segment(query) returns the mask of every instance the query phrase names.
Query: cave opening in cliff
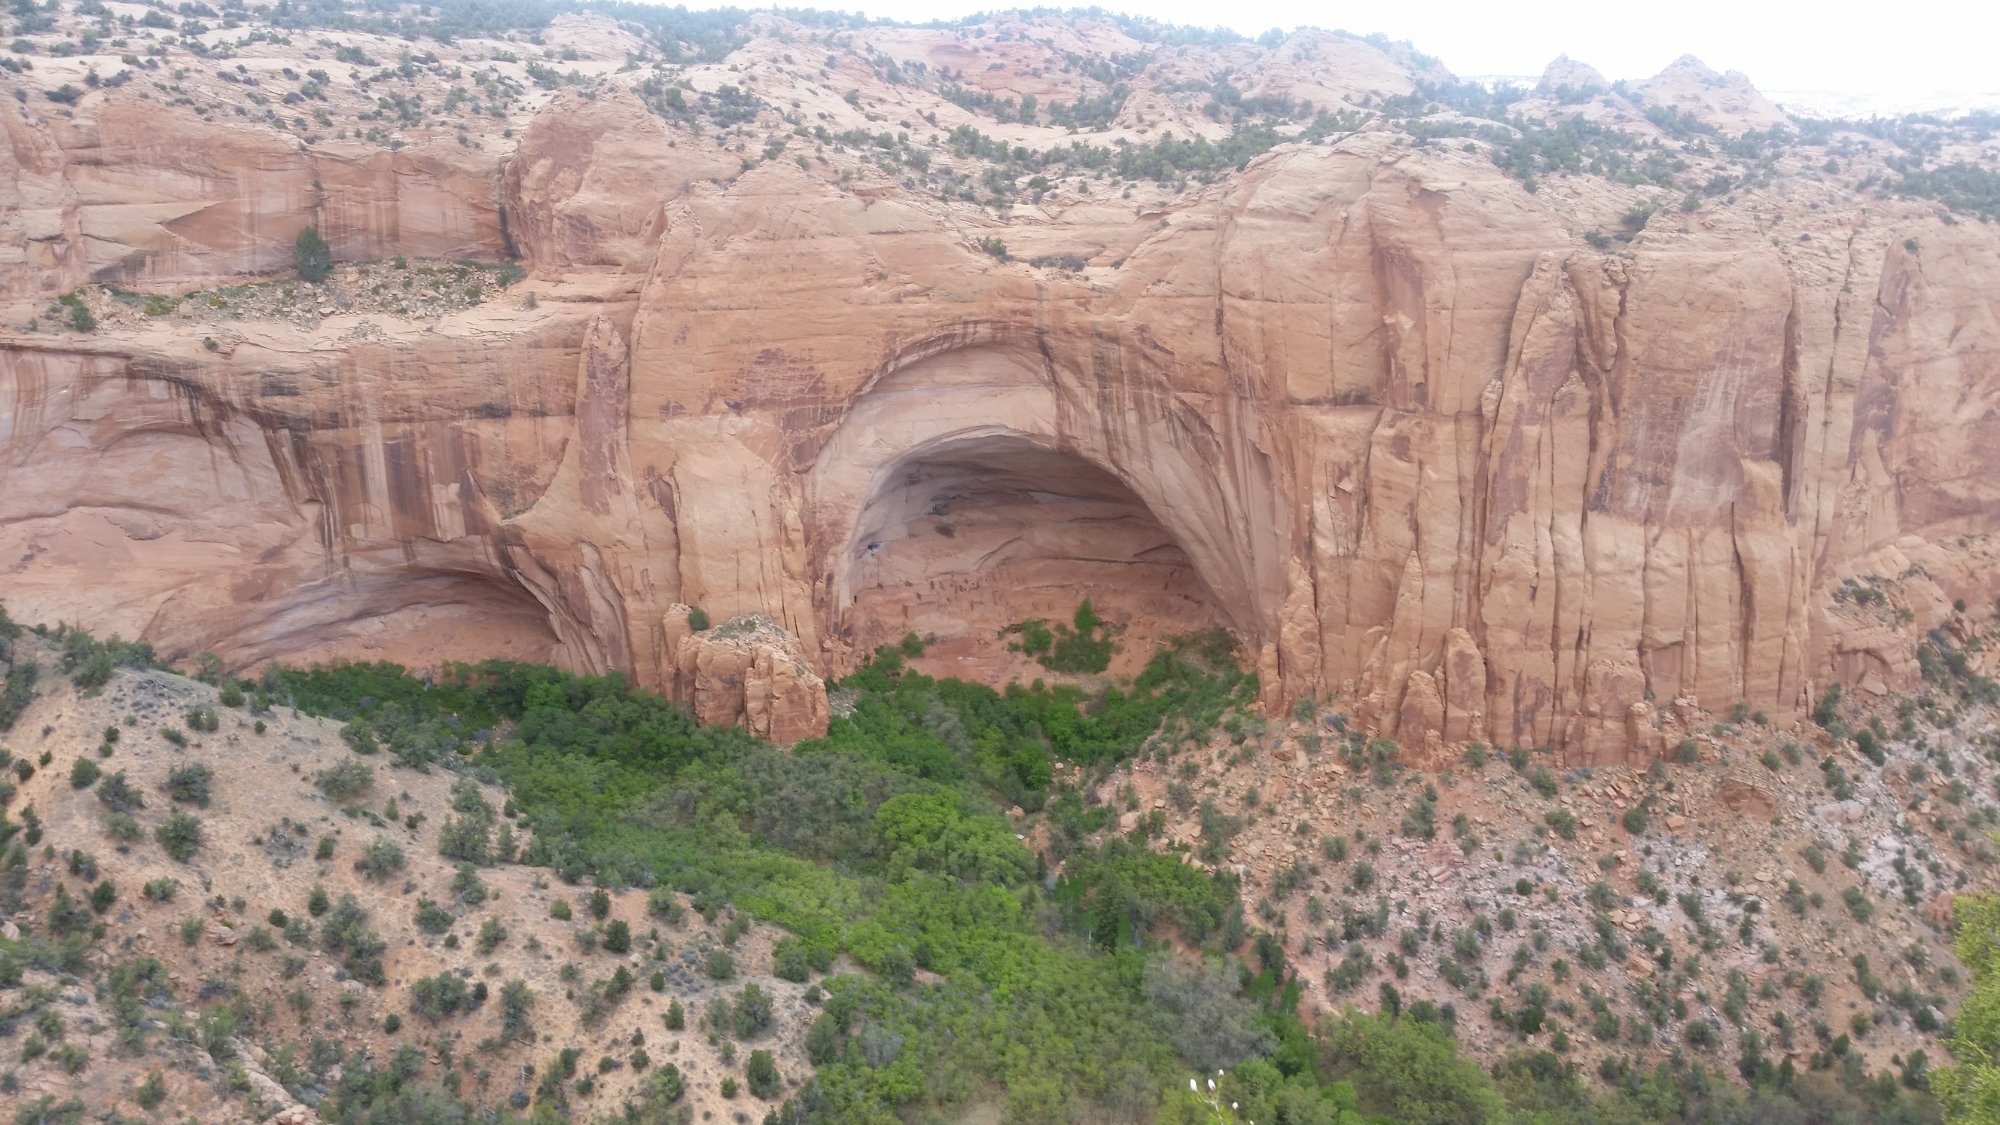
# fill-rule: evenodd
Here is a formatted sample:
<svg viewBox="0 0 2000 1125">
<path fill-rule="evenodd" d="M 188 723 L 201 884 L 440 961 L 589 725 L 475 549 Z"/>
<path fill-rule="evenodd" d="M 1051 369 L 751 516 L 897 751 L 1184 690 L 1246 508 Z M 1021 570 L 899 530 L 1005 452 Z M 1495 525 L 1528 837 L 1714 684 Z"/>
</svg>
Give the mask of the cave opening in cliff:
<svg viewBox="0 0 2000 1125">
<path fill-rule="evenodd" d="M 1016 434 L 949 439 L 908 454 L 879 471 L 858 519 L 848 573 L 846 626 L 859 653 L 915 633 L 931 642 L 919 666 L 928 672 L 996 683 L 1041 673 L 1025 656 L 1009 652 L 1002 630 L 1024 620 L 1069 621 L 1084 598 L 1119 631 L 1112 673 L 1136 672 L 1164 639 L 1224 624 L 1216 599 L 1182 546 L 1141 498 L 1117 476 L 1081 457 Z"/>
<path fill-rule="evenodd" d="M 546 609 L 527 589 L 503 575 L 466 569 L 416 567 L 406 571 L 358 566 L 320 587 L 320 596 L 297 596 L 276 615 L 244 624 L 226 646 L 215 646 L 233 664 L 251 668 L 273 659 L 293 664 L 351 660 L 387 660 L 415 668 L 435 668 L 451 662 L 493 658 L 538 663 L 562 663 L 561 646 Z"/>
</svg>

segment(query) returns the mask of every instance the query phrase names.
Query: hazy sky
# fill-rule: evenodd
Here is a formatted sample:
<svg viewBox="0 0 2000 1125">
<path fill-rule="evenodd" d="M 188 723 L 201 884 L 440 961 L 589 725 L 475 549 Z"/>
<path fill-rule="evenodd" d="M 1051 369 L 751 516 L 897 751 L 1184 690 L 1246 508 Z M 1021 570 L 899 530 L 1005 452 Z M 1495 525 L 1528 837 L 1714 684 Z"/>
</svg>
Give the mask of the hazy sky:
<svg viewBox="0 0 2000 1125">
<path fill-rule="evenodd" d="M 1408 39 L 1461 75 L 1536 74 L 1559 52 L 1589 63 L 1612 79 L 1649 77 L 1682 53 L 1693 53 L 1717 70 L 1743 70 L 1763 89 L 1877 92 L 1989 91 L 1999 89 L 2000 5 L 1978 0 L 1910 0 L 1862 5 L 1843 0 L 1815 4 L 1761 0 L 1678 0 L 1649 3 L 1609 0 L 1543 0 L 1522 4 L 1452 0 L 1368 0 L 1346 4 L 1311 4 L 1293 0 L 1148 0 L 1142 4 L 1113 2 L 1100 5 L 1177 23 L 1226 26 L 1254 35 L 1270 28 L 1304 24 Z M 786 0 L 787 5 L 837 7 L 879 17 L 924 21 L 1034 3 L 1000 4 L 955 0 Z"/>
</svg>

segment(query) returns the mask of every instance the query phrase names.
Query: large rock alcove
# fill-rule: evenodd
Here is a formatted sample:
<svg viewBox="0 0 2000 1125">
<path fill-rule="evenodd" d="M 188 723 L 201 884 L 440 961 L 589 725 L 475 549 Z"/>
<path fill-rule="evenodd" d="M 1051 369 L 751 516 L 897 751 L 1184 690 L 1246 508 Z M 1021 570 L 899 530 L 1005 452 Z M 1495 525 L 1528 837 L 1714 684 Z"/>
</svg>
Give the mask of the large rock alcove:
<svg viewBox="0 0 2000 1125">
<path fill-rule="evenodd" d="M 1122 651 L 1141 661 L 1157 638 L 1223 624 L 1211 593 L 1184 549 L 1141 499 L 1112 473 L 1048 442 L 1013 433 L 981 433 L 948 438 L 914 449 L 878 472 L 850 542 L 844 612 L 856 641 L 864 649 L 910 632 L 935 639 L 943 655 L 973 661 L 981 652 L 992 657 L 996 632 L 1025 618 L 1068 619 L 1083 598 L 1090 598 L 1101 616 L 1124 627 Z"/>
<path fill-rule="evenodd" d="M 1061 368 L 1037 352 L 1000 343 L 949 350 L 893 370 L 862 393 L 819 457 L 816 478 L 833 627 L 857 656 L 913 632 L 933 642 L 925 664 L 936 671 L 994 682 L 1036 671 L 995 639 L 1007 626 L 1033 617 L 1066 622 L 1084 598 L 1121 631 L 1117 673 L 1139 668 L 1161 639 L 1207 628 L 1239 626 L 1243 559 L 1223 548 L 1226 507 L 1211 475 L 1197 467 L 1174 442 L 1172 422 L 1147 406 L 1110 413 Z"/>
</svg>

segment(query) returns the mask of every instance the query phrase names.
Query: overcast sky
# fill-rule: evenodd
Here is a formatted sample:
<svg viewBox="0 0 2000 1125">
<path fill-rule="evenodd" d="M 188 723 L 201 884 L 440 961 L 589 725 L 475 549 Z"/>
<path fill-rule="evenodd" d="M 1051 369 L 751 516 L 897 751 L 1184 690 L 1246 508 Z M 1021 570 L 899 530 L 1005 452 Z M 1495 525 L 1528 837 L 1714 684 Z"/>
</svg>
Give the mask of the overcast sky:
<svg viewBox="0 0 2000 1125">
<path fill-rule="evenodd" d="M 1176 23 L 1226 26 L 1254 35 L 1275 26 L 1289 28 L 1303 24 L 1408 39 L 1461 75 L 1534 75 L 1559 52 L 1589 63 L 1612 79 L 1649 77 L 1682 53 L 1693 53 L 1716 70 L 1742 70 L 1766 90 L 1837 90 L 1863 92 L 1993 91 L 2000 88 L 2000 69 L 1992 61 L 2000 47 L 2000 5 L 1988 0 L 1903 0 L 1897 3 L 1700 0 L 1642 3 L 1601 0 L 1538 0 L 1524 4 L 1454 0 L 1365 0 L 1344 4 L 1305 3 L 1300 0 L 1147 0 L 1143 3 L 1114 3 L 1101 5 Z M 1012 5 L 953 0 L 823 0 L 821 5 L 906 21 L 948 18 Z"/>
</svg>

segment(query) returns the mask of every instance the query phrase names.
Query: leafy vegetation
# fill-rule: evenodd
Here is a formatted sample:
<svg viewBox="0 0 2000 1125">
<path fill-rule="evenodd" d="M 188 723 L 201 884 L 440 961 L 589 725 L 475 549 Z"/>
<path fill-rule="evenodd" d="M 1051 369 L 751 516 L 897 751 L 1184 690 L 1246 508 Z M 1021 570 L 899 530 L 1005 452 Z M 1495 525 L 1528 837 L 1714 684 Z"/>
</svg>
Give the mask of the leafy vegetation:
<svg viewBox="0 0 2000 1125">
<path fill-rule="evenodd" d="M 330 276 L 332 268 L 332 257 L 330 248 L 315 227 L 305 227 L 299 231 L 294 243 L 294 266 L 301 280 L 314 284 L 322 283 Z"/>
<path fill-rule="evenodd" d="M 169 856 L 179 862 L 187 862 L 202 845 L 204 837 L 203 829 L 199 821 L 184 812 L 174 811 L 155 830 L 155 838 Z"/>
<path fill-rule="evenodd" d="M 1973 988 L 1955 1015 L 1948 1046 L 1957 1063 L 1931 1072 L 1930 1082 L 1953 1125 L 1973 1125 L 2000 1120 L 2000 897 L 1988 892 L 1958 896 L 1953 907 L 1957 929 L 1954 947 L 1959 958 L 1973 974 Z"/>
<path fill-rule="evenodd" d="M 1044 667 L 1052 671 L 1078 673 L 1103 673 L 1117 647 L 1112 639 L 1113 628 L 1098 617 L 1090 601 L 1086 597 L 1079 605 L 1073 617 L 1073 627 L 1059 622 L 1052 626 L 1040 619 L 1030 619 L 1010 627 L 1009 632 L 1020 636 L 1020 641 L 1010 643 L 1010 648 L 1031 655 Z"/>
<path fill-rule="evenodd" d="M 1017 842 L 997 799 L 1055 808 L 1078 840 L 1088 821 L 1073 789 L 1050 793 L 1057 760 L 1106 763 L 1131 756 L 1164 725 L 1212 728 L 1226 709 L 1252 699 L 1255 681 L 1232 665 L 1222 637 L 1201 637 L 1164 651 L 1129 688 L 993 690 L 907 671 L 899 649 L 886 649 L 837 689 L 856 693 L 857 706 L 822 738 L 783 754 L 733 729 L 699 727 L 684 712 L 614 676 L 580 678 L 538 668 L 498 663 L 450 670 L 428 685 L 385 664 L 273 672 L 266 686 L 300 706 L 365 724 L 395 747 L 398 732 L 431 731 L 422 761 L 464 760 L 471 730 L 511 723 L 510 735 L 476 757 L 506 780 L 535 840 L 526 860 L 607 885 L 652 881 L 792 928 L 799 973 L 843 950 L 876 976 L 831 978 L 827 988 L 848 1026 L 810 1090 L 835 1119 L 859 1119 L 925 1104 L 960 1105 L 977 1083 L 1000 1082 L 1024 1105 L 1090 1105 L 1111 1098 L 1119 1081 L 1153 1098 L 1178 1072 L 1174 1053 L 1159 1034 L 1140 985 L 1150 936 L 1217 934 L 1234 911 L 1234 889 L 1184 865 L 1125 846 L 1090 854 L 1051 901 L 1035 889 L 1036 859 Z M 858 1040 L 862 1024 L 890 1029 L 904 1046 L 889 1055 Z M 755 1032 L 759 1008 L 754 997 L 733 1016 L 739 1032 Z M 915 987 L 916 968 L 943 974 L 945 984 Z"/>
<path fill-rule="evenodd" d="M 1177 1093 L 1191 1070 L 1223 1069 L 1214 1105 L 1239 1104 L 1238 1119 L 1342 1123 L 1369 1120 L 1501 1121 L 1518 1112 L 1543 1122 L 1715 1120 L 1791 1103 L 1792 1089 L 1768 1063 L 1748 1090 L 1684 1060 L 1646 1074 L 1621 1063 L 1604 1071 L 1605 1088 L 1588 1092 L 1573 1066 L 1546 1052 L 1509 1057 L 1491 1075 L 1457 1055 L 1452 1010 L 1385 999 L 1383 1015 L 1347 1013 L 1308 1027 L 1296 1014 L 1301 989 L 1278 939 L 1251 930 L 1235 882 L 1118 836 L 1092 841 L 1112 811 L 1087 805 L 1062 763 L 1092 770 L 1242 721 L 1228 713 L 1255 698 L 1256 680 L 1233 665 L 1225 638 L 1202 635 L 1165 648 L 1129 686 L 992 689 L 912 672 L 904 646 L 886 646 L 832 691 L 850 705 L 824 736 L 783 753 L 735 729 L 701 727 L 678 708 L 613 676 L 583 677 L 507 662 L 454 667 L 423 682 L 388 664 L 273 671 L 266 692 L 379 735 L 408 764 L 494 771 L 534 841 L 522 861 L 548 866 L 570 884 L 597 884 L 574 899 L 603 921 L 611 904 L 604 887 L 651 885 L 648 913 L 670 927 L 684 923 L 683 894 L 708 918 L 724 907 L 791 930 L 773 953 L 778 976 L 803 981 L 844 954 L 868 973 L 835 973 L 814 986 L 823 1003 L 805 1044 L 818 1072 L 792 1090 L 780 1120 L 881 1121 L 957 1113 L 1000 1092 L 1009 1121 L 1128 1117 L 1194 1122 L 1211 1102 Z M 363 980 L 380 960 L 360 909 L 346 899 L 325 924 L 325 943 Z M 701 1026 L 729 1038 L 756 1038 L 769 1019 L 769 998 L 748 984 L 701 1016 Z M 1913 1100 L 1858 1073 L 1813 1096 L 1862 1107 L 1856 1120 L 1905 1119 Z M 1000 809 L 1012 803 L 1046 816 L 1048 852 L 1027 851 Z M 413 994 L 413 1012 L 442 1021 L 459 1001 L 455 984 L 432 981 Z M 676 1104 L 680 1076 L 655 1067 L 635 1113 Z M 505 825 L 469 782 L 459 783 L 454 816 Z M 1455 934 L 1446 972 L 1478 972 L 1479 934 Z M 718 981 L 740 973 L 728 949 L 715 948 L 703 968 Z M 760 1099 L 785 1093 L 758 1063 L 747 1090 Z M 1378 933 L 1383 920 L 1342 908 L 1348 933 Z M 612 953 L 636 940 L 629 927 L 606 925 L 598 935 Z M 613 1002 L 634 979 L 589 987 L 588 1005 Z M 1526 1030 L 1548 1017 L 1532 1002 L 1506 1019 Z M 666 1013 L 670 1031 L 692 1018 L 673 1002 Z M 471 733 L 498 731 L 483 748 Z"/>
</svg>

